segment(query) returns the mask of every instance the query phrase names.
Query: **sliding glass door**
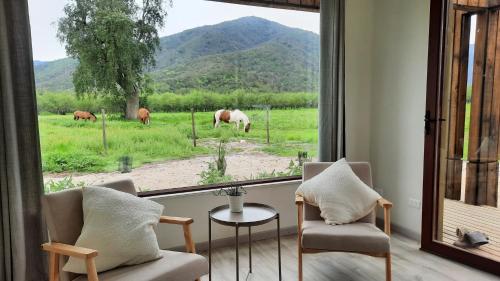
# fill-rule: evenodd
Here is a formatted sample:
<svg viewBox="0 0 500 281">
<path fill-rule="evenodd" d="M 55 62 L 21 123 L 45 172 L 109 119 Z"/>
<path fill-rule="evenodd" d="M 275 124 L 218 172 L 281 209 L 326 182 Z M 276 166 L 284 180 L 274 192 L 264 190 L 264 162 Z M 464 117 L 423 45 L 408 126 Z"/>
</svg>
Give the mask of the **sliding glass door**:
<svg viewBox="0 0 500 281">
<path fill-rule="evenodd" d="M 433 12 L 432 17 L 442 17 L 438 27 L 436 19 L 431 19 L 431 32 L 429 74 L 434 66 L 437 71 L 435 77 L 429 76 L 429 83 L 436 87 L 428 90 L 428 109 L 425 116 L 426 144 L 425 202 L 428 207 L 424 212 L 423 248 L 497 273 L 500 273 L 500 206 L 499 201 L 500 117 L 500 8 L 497 1 L 448 0 L 443 3 L 433 3 L 433 9 L 441 8 L 441 13 Z M 440 29 L 439 36 L 432 38 L 433 28 Z"/>
</svg>

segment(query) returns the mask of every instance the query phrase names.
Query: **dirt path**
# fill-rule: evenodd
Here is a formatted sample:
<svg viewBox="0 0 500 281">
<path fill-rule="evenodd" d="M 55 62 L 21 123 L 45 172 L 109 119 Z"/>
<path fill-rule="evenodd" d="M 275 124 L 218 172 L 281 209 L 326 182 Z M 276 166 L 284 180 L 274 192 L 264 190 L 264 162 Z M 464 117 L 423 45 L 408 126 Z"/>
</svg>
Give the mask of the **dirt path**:
<svg viewBox="0 0 500 281">
<path fill-rule="evenodd" d="M 84 182 L 89 185 L 97 185 L 109 181 L 127 178 L 131 178 L 138 189 L 144 191 L 197 185 L 200 180 L 199 174 L 203 171 L 207 169 L 208 163 L 215 159 L 211 156 L 204 156 L 181 160 L 174 160 L 151 164 L 147 164 L 134 169 L 129 173 L 123 174 L 119 172 L 115 172 L 88 174 L 77 174 L 73 175 L 74 182 Z M 237 180 L 242 180 L 249 179 L 262 172 L 283 171 L 288 167 L 291 157 L 283 157 L 267 154 L 259 151 L 260 144 L 245 142 L 232 142 L 227 145 L 229 153 L 226 157 L 227 167 L 226 174 L 232 176 Z M 43 177 L 45 182 L 64 178 L 68 174 L 48 174 Z M 212 141 L 206 141 L 201 145 L 213 147 L 216 143 Z"/>
</svg>

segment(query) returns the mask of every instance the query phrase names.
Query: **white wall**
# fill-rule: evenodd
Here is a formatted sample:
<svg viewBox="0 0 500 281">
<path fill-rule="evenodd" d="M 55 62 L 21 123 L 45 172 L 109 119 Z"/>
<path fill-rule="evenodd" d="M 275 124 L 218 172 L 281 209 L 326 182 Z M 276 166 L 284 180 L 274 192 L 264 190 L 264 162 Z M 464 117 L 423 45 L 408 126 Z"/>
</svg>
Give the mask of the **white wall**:
<svg viewBox="0 0 500 281">
<path fill-rule="evenodd" d="M 193 238 L 196 243 L 208 241 L 208 211 L 220 205 L 227 204 L 227 199 L 224 197 L 215 197 L 211 191 L 205 191 L 192 194 L 176 195 L 154 198 L 153 200 L 165 206 L 164 213 L 173 216 L 191 217 L 195 220 L 192 226 Z M 280 214 L 280 221 L 282 230 L 296 225 L 295 191 L 300 181 L 296 181 L 282 184 L 271 184 L 251 187 L 247 187 L 246 201 L 267 204 L 274 207 Z M 158 238 L 161 249 L 170 248 L 184 245 L 184 238 L 182 232 L 182 227 L 170 225 L 160 225 L 158 231 Z M 222 226 L 212 223 L 212 239 L 216 240 L 230 237 L 234 237 L 234 228 Z M 254 228 L 252 234 L 261 231 L 272 230 L 276 230 L 276 223 L 272 222 L 263 226 Z M 247 233 L 246 229 L 241 232 L 242 236 Z"/>
<path fill-rule="evenodd" d="M 374 42 L 372 55 L 374 60 L 372 66 L 373 79 L 372 91 L 370 157 L 374 174 L 374 181 L 377 187 L 384 189 L 384 196 L 395 203 L 392 213 L 394 225 L 414 236 L 419 234 L 421 225 L 421 210 L 408 205 L 410 198 L 421 200 L 422 196 L 424 138 L 423 121 L 425 110 L 428 34 L 430 0 L 372 0 L 377 2 L 374 11 Z"/>
<path fill-rule="evenodd" d="M 373 47 L 373 7 L 376 0 L 347 0 L 346 3 L 346 110 L 346 147 L 348 159 L 352 161 L 370 161 L 371 130 L 370 126 L 372 93 L 373 61 L 372 51 Z"/>
</svg>

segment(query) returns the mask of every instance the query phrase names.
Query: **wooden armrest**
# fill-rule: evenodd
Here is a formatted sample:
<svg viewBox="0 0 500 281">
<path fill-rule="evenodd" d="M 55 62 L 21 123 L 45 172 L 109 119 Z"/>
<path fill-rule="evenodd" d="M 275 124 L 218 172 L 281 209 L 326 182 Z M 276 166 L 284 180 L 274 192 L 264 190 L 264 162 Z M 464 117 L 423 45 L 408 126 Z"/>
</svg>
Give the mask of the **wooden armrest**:
<svg viewBox="0 0 500 281">
<path fill-rule="evenodd" d="M 176 224 L 181 225 L 188 225 L 192 223 L 193 223 L 193 219 L 191 218 L 176 217 L 168 216 L 161 216 L 160 219 L 160 223 Z"/>
<path fill-rule="evenodd" d="M 98 254 L 97 250 L 90 249 L 71 245 L 60 243 L 46 243 L 41 246 L 43 250 L 57 254 L 74 257 L 85 259 L 96 257 Z"/>
<path fill-rule="evenodd" d="M 97 250 L 90 249 L 66 244 L 60 243 L 46 243 L 42 245 L 42 249 L 49 252 L 49 281 L 59 281 L 59 256 L 61 255 L 79 258 L 85 260 L 87 275 L 87 280 L 92 281 L 98 281 L 98 277 L 94 259 L 98 254 Z"/>
<path fill-rule="evenodd" d="M 383 198 L 382 198 L 377 201 L 379 206 L 385 208 L 392 208 L 393 205 L 392 202 L 389 201 Z"/>
<path fill-rule="evenodd" d="M 382 198 L 377 201 L 379 206 L 383 207 L 384 209 L 384 232 L 388 235 L 390 236 L 391 232 L 391 220 L 390 209 L 392 208 L 393 204 L 389 201 L 383 198 Z"/>
<path fill-rule="evenodd" d="M 190 253 L 194 253 L 196 252 L 195 247 L 194 240 L 193 242 L 190 226 L 194 221 L 192 218 L 175 217 L 169 216 L 161 216 L 160 219 L 160 223 L 166 223 L 171 224 L 182 225 L 183 227 L 184 236 L 185 240 L 186 251 Z"/>
<path fill-rule="evenodd" d="M 302 196 L 298 195 L 296 195 L 295 202 L 297 205 L 303 205 L 304 203 L 304 198 Z"/>
</svg>

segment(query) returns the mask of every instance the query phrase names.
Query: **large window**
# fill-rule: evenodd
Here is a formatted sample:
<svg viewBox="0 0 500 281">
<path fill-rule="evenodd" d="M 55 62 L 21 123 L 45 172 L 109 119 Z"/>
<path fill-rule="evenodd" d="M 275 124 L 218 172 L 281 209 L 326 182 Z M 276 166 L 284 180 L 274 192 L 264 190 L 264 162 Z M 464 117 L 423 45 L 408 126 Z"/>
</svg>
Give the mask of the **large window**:
<svg viewBox="0 0 500 281">
<path fill-rule="evenodd" d="M 79 40 L 94 40 L 99 44 L 85 43 L 99 50 L 86 50 L 68 45 L 69 40 L 76 44 L 70 33 L 76 23 L 69 18 L 70 9 L 63 9 L 67 4 L 74 5 L 85 0 L 61 0 L 48 7 L 43 2 L 30 0 L 30 6 L 44 177 L 47 191 L 54 191 L 69 187 L 100 183 L 123 178 L 132 178 L 139 191 L 151 191 L 243 181 L 265 180 L 301 176 L 303 162 L 315 160 L 317 150 L 317 102 L 319 82 L 319 17 L 318 13 L 239 5 L 198 0 L 175 0 L 165 9 L 169 12 L 158 26 L 159 46 L 152 55 L 154 63 L 143 61 L 141 81 L 129 87 L 138 97 L 138 107 L 132 106 L 125 86 L 116 81 L 116 91 L 100 86 L 109 84 L 109 78 L 103 79 L 112 69 L 101 67 L 103 76 L 92 76 L 92 67 L 107 64 L 111 59 L 120 60 L 116 65 L 129 65 L 128 56 L 99 52 L 113 44 L 128 48 L 127 41 L 119 36 L 108 38 L 114 31 L 121 28 L 126 34 L 128 26 L 92 22 L 98 20 L 95 11 L 78 20 L 85 21 L 86 27 L 94 25 L 93 38 L 89 38 L 88 34 L 78 33 Z M 93 54 L 93 65 L 81 63 Z M 114 8 L 115 13 L 109 15 L 108 19 L 120 14 L 120 9 Z M 135 1 L 139 10 L 143 1 Z M 113 52 L 124 51 L 117 47 Z"/>
</svg>

